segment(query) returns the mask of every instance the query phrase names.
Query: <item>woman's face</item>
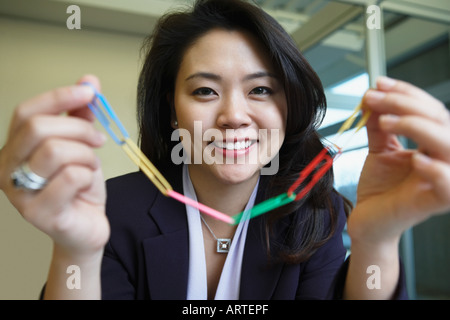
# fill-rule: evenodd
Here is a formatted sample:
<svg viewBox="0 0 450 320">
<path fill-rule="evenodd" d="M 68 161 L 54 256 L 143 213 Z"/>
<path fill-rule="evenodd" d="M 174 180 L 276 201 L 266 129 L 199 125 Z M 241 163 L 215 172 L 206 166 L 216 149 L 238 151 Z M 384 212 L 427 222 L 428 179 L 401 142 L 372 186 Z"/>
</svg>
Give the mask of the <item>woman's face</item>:
<svg viewBox="0 0 450 320">
<path fill-rule="evenodd" d="M 287 107 L 284 89 L 264 49 L 255 38 L 245 32 L 214 29 L 198 39 L 185 53 L 175 82 L 174 109 L 173 119 L 179 123 L 174 128 L 180 130 L 185 151 L 190 155 L 190 172 L 194 171 L 223 183 L 240 183 L 258 175 L 261 168 L 272 160 L 278 152 L 284 139 L 287 113 Z"/>
</svg>

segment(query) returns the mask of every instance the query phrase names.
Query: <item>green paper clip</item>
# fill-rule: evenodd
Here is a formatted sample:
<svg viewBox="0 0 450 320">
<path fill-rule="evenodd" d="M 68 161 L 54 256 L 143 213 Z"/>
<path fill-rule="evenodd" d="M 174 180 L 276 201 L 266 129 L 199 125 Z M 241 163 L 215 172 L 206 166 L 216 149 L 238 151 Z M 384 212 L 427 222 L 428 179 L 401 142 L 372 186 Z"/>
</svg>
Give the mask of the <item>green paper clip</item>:
<svg viewBox="0 0 450 320">
<path fill-rule="evenodd" d="M 294 193 L 289 196 L 287 192 L 274 197 L 273 197 L 262 202 L 250 209 L 251 210 L 244 211 L 232 217 L 235 221 L 235 225 L 239 223 L 244 216 L 247 219 L 251 219 L 259 215 L 263 214 L 276 208 L 287 204 L 295 200 L 296 194 Z"/>
</svg>

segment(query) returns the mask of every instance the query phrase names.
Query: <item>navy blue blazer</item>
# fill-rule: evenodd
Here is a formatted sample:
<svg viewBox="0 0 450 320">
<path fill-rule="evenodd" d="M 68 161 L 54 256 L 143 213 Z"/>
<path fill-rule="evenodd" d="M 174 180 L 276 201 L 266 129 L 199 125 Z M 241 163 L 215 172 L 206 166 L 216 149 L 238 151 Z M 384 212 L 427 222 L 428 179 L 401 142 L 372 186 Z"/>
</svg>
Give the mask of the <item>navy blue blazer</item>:
<svg viewBox="0 0 450 320">
<path fill-rule="evenodd" d="M 189 255 L 188 228 L 185 205 L 160 193 L 142 172 L 135 172 L 111 179 L 107 181 L 107 202 L 106 209 L 111 227 L 111 237 L 106 246 L 102 266 L 102 299 L 160 299 L 181 300 L 186 299 L 187 294 Z M 326 299 L 339 298 L 342 293 L 346 272 L 345 253 L 341 234 L 346 222 L 342 199 L 336 196 L 336 205 L 339 213 L 338 226 L 332 238 L 315 253 L 308 261 L 298 264 L 273 263 L 268 260 L 265 244 L 262 216 L 250 220 L 243 258 L 240 292 L 240 299 L 255 299 L 259 300 L 278 299 L 286 300 L 299 299 Z M 164 174 L 175 190 L 182 193 L 181 171 L 179 167 Z M 397 297 L 405 296 L 404 283 L 400 280 Z M 261 201 L 261 193 L 264 183 L 260 184 L 256 203 Z M 278 238 L 283 236 L 283 227 L 278 230 Z"/>
</svg>

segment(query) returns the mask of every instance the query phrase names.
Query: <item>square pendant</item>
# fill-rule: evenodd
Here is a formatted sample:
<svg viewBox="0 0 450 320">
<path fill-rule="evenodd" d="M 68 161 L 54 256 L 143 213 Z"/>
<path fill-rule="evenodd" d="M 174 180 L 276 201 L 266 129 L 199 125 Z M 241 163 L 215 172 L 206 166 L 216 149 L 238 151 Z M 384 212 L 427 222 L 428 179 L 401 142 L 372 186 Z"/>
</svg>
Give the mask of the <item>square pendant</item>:
<svg viewBox="0 0 450 320">
<path fill-rule="evenodd" d="M 220 253 L 228 253 L 231 245 L 231 239 L 225 239 L 221 238 L 223 239 L 217 239 L 217 252 Z"/>
</svg>

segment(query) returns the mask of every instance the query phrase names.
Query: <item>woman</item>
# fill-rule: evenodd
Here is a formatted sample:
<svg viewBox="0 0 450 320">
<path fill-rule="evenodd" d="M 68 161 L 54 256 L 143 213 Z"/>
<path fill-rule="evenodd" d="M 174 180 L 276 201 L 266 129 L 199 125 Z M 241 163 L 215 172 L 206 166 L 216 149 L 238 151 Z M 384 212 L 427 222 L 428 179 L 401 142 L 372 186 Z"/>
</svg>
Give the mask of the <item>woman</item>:
<svg viewBox="0 0 450 320">
<path fill-rule="evenodd" d="M 141 172 L 111 179 L 104 186 L 100 166 L 92 150 L 103 145 L 105 139 L 92 125 L 93 117 L 86 105 L 93 97 L 92 89 L 82 85 L 56 89 L 20 104 L 12 120 L 7 142 L 0 154 L 0 187 L 25 218 L 53 238 L 54 250 L 44 298 L 169 299 L 248 299 L 405 298 L 398 255 L 398 241 L 403 231 L 434 214 L 445 212 L 450 206 L 450 145 L 442 138 L 449 129 L 450 116 L 441 103 L 415 87 L 393 79 L 379 78 L 377 90 L 370 90 L 364 97 L 365 106 L 373 112 L 367 125 L 370 151 L 359 184 L 358 201 L 349 218 L 348 230 L 352 240 L 352 257 L 345 264 L 341 233 L 350 207 L 333 189 L 332 172 L 328 173 L 302 202 L 293 202 L 260 217 L 231 226 L 212 219 L 161 194 Z M 167 15 L 161 19 L 148 43 L 147 55 L 139 81 L 138 104 L 141 148 L 178 191 L 226 214 L 233 215 L 263 200 L 286 191 L 306 164 L 323 148 L 316 131 L 325 109 L 325 98 L 319 79 L 282 28 L 259 8 L 242 1 L 207 0 L 197 2 L 192 11 Z M 35 191 L 20 189 L 17 167 L 43 178 Z M 172 141 L 172 132 L 186 133 L 182 141 L 187 160 L 185 165 L 174 165 L 172 152 L 179 141 Z M 78 265 L 82 271 L 81 288 L 73 291 L 66 286 L 68 265 Z M 382 273 L 380 289 L 372 290 L 367 286 L 367 268 L 377 265 Z M 420 152 L 403 150 L 394 134 L 406 135 L 418 143 Z M 262 167 L 271 165 L 280 161 L 275 175 L 261 175 Z M 86 75 L 78 83 L 89 82 L 99 89 L 98 79 Z M 196 139 L 196 122 L 201 125 L 201 139 Z M 202 161 L 195 161 L 196 151 L 201 151 Z M 70 117 L 59 117 L 66 110 Z M 216 136 L 205 134 L 213 129 Z M 214 161 L 206 163 L 209 154 Z"/>
</svg>

